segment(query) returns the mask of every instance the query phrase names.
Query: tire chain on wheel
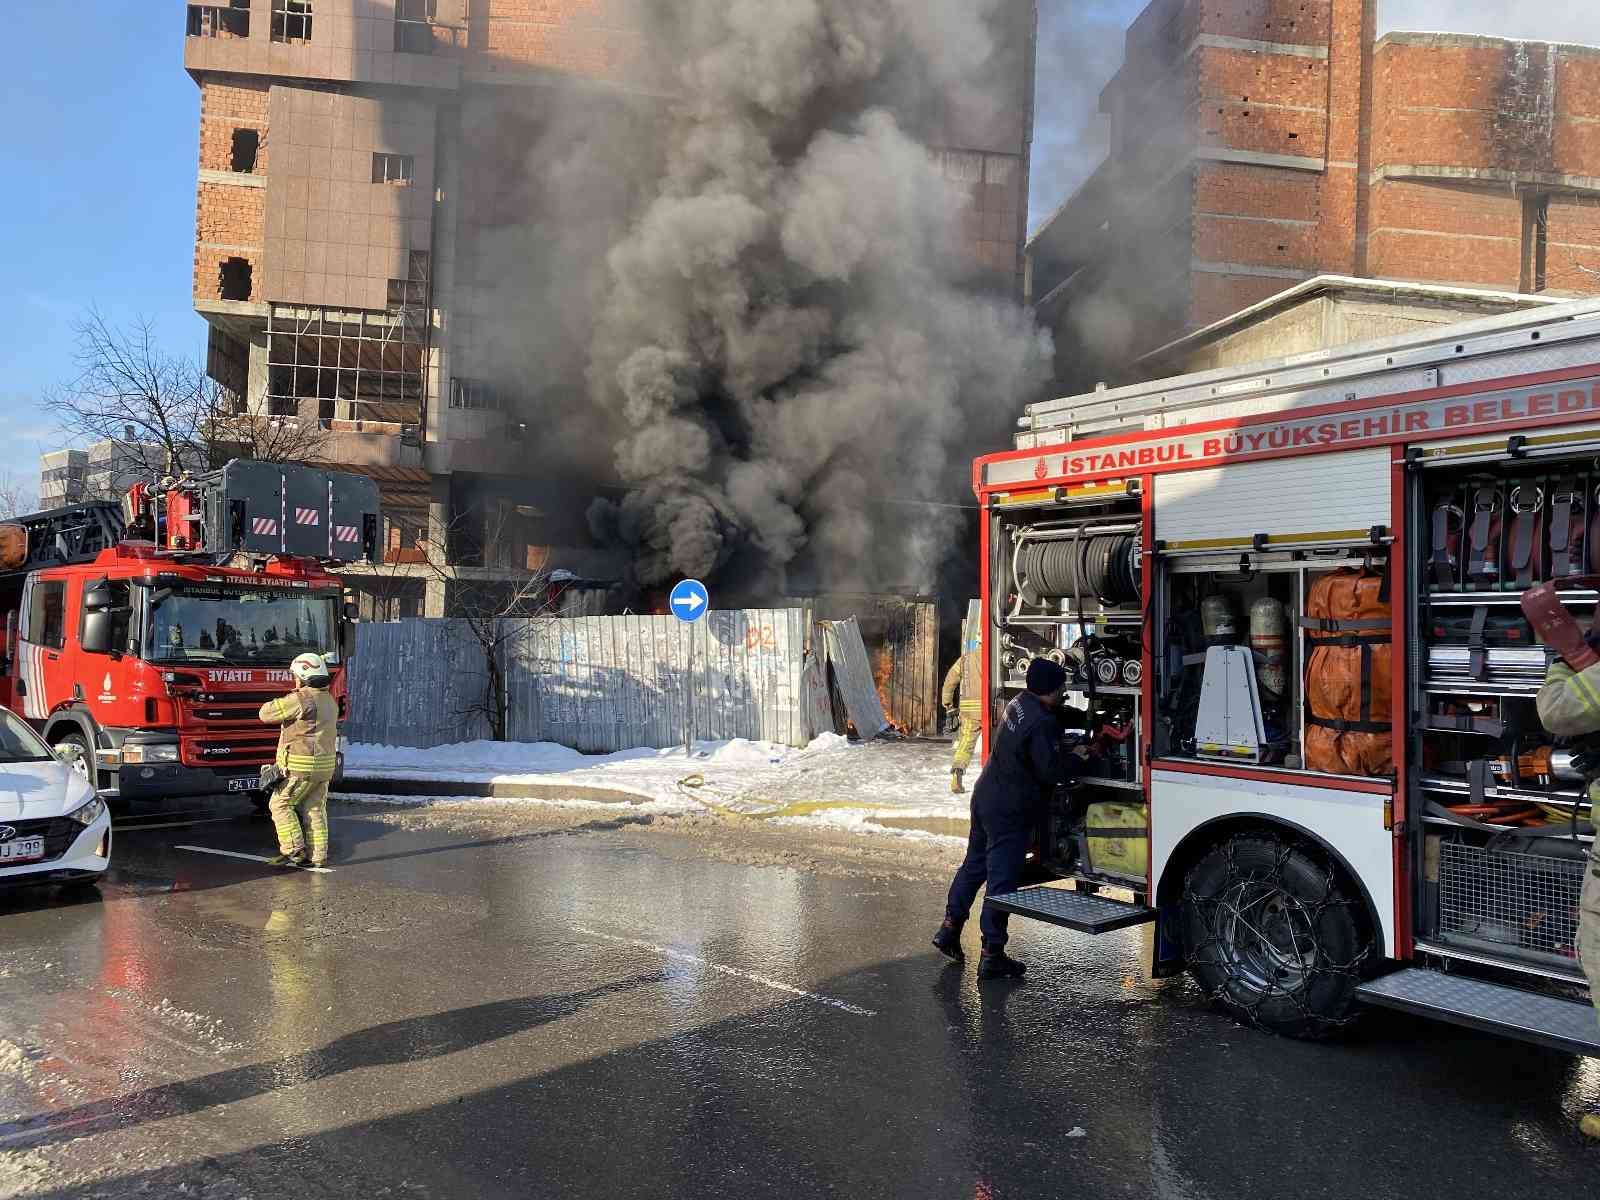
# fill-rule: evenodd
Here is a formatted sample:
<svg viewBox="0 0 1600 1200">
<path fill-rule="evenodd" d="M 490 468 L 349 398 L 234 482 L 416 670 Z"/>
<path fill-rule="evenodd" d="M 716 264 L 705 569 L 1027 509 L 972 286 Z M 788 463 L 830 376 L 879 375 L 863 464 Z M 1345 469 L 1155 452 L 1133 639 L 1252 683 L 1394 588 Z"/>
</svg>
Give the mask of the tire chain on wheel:
<svg viewBox="0 0 1600 1200">
<path fill-rule="evenodd" d="M 1219 986 L 1205 991 L 1208 1002 L 1222 1001 L 1230 1011 L 1240 1014 L 1253 1027 L 1271 1032 L 1260 1016 L 1262 1006 L 1280 996 L 1289 1000 L 1303 1021 L 1319 1032 L 1331 1032 L 1354 1022 L 1355 1014 L 1335 1019 L 1312 1011 L 1303 998 L 1316 977 L 1338 976 L 1360 980 L 1365 966 L 1372 956 L 1373 944 L 1370 934 L 1349 963 L 1324 963 L 1320 938 L 1316 944 L 1318 963 L 1306 972 L 1307 984 L 1297 991 L 1276 986 L 1276 979 L 1249 1005 L 1239 1003 L 1229 986 L 1240 981 L 1242 975 L 1224 954 L 1207 960 L 1207 966 L 1217 966 L 1225 977 Z M 1186 882 L 1184 900 L 1193 904 L 1208 917 L 1204 923 L 1210 935 L 1196 947 L 1186 949 L 1191 958 L 1222 942 L 1213 915 L 1224 905 L 1215 897 L 1198 896 L 1190 882 Z M 1311 928 L 1315 931 L 1323 913 L 1334 907 L 1359 907 L 1359 901 L 1338 896 L 1334 869 L 1326 866 L 1322 899 L 1307 907 Z M 1228 871 L 1225 882 L 1228 887 L 1239 881 L 1261 881 L 1262 874 L 1239 868 L 1235 860 L 1237 844 L 1233 841 L 1227 842 Z M 1296 848 L 1280 841 L 1276 850 L 1278 857 L 1268 878 L 1280 878 L 1284 864 Z"/>
</svg>

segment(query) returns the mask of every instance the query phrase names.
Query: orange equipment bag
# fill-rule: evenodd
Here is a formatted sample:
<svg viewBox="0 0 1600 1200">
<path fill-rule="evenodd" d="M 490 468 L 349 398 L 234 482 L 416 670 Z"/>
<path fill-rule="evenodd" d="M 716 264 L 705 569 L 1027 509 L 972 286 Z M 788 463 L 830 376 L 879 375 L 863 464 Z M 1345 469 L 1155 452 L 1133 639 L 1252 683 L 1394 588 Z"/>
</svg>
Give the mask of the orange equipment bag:
<svg viewBox="0 0 1600 1200">
<path fill-rule="evenodd" d="M 1369 776 L 1389 775 L 1394 772 L 1392 713 L 1392 618 L 1387 575 L 1364 569 L 1341 569 L 1317 579 L 1310 588 L 1306 616 L 1300 622 L 1312 647 L 1306 669 L 1305 694 L 1308 708 L 1304 752 L 1306 768 L 1327 773 Z"/>
</svg>

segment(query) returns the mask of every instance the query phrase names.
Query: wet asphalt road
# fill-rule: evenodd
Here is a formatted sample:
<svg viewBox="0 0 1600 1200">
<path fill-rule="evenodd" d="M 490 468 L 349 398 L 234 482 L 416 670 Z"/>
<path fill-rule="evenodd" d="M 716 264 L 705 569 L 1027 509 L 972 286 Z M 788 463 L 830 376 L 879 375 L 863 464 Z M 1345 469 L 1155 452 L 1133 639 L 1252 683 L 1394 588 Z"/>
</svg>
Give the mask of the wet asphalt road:
<svg viewBox="0 0 1600 1200">
<path fill-rule="evenodd" d="M 1154 987 L 1137 978 L 1141 930 L 1092 939 L 1016 921 L 1015 952 L 1032 963 L 1027 984 L 985 986 L 924 948 L 942 898 L 936 886 L 827 877 L 661 855 L 650 834 L 620 830 L 602 815 L 579 832 L 405 831 L 349 809 L 335 822 L 335 873 L 277 875 L 255 864 L 173 849 L 176 843 L 260 852 L 266 827 L 246 819 L 121 834 L 116 877 L 90 902 L 0 892 L 0 1048 L 18 1047 L 27 1064 L 0 1076 L 0 1135 L 0 1180 L 36 1179 L 17 1194 L 52 1196 L 361 1197 L 1176 1197 L 1594 1197 L 1600 1153 L 1584 1147 L 1569 1125 L 1582 1105 L 1600 1103 L 1600 1064 L 1403 1018 L 1381 1015 L 1345 1044 L 1313 1046 L 1272 1039 L 1214 1016 L 1183 982 Z"/>
</svg>

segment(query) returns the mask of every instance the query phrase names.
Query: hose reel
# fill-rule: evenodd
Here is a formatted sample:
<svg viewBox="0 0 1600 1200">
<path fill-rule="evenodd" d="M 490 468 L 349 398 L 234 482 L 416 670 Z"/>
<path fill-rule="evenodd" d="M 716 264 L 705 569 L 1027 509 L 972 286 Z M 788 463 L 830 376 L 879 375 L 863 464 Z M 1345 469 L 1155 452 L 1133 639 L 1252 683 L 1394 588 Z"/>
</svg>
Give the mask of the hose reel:
<svg viewBox="0 0 1600 1200">
<path fill-rule="evenodd" d="M 1024 600 L 1037 606 L 1047 598 L 1095 597 L 1106 605 L 1134 604 L 1140 600 L 1139 538 L 1133 534 L 1121 533 L 1025 542 L 1018 550 L 1018 570 Z"/>
</svg>

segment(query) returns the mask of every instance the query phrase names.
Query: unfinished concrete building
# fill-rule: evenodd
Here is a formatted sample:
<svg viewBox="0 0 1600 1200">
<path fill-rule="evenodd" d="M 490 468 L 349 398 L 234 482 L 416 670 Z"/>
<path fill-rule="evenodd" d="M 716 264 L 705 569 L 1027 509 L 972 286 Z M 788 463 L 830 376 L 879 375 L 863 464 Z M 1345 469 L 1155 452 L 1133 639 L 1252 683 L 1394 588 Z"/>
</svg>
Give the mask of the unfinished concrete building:
<svg viewBox="0 0 1600 1200">
<path fill-rule="evenodd" d="M 389 560 L 369 605 L 374 616 L 442 615 L 451 609 L 451 591 L 527 566 L 560 568 L 586 578 L 617 577 L 618 563 L 590 541 L 585 516 L 597 464 L 577 462 L 527 410 L 530 397 L 552 412 L 584 404 L 581 361 L 561 361 L 583 349 L 559 329 L 559 305 L 506 288 L 541 252 L 546 231 L 530 227 L 530 192 L 539 188 L 545 116 L 570 94 L 594 105 L 638 101 L 623 69 L 647 50 L 604 0 L 212 0 L 187 5 L 185 66 L 199 87 L 201 114 L 194 300 L 210 327 L 209 370 L 250 417 L 318 423 L 327 435 L 316 456 L 375 477 L 382 486 Z M 971 185 L 970 252 L 1008 289 L 1020 294 L 1031 131 L 1032 74 L 1021 71 L 1014 112 L 969 136 L 958 118 L 947 123 L 947 170 Z M 1017 0 L 1018 27 L 1031 66 L 1034 4 Z M 507 315 L 522 311 L 526 337 L 507 330 Z"/>
<path fill-rule="evenodd" d="M 1035 235 L 1029 245 L 1030 295 L 1058 336 L 1063 384 L 1085 384 L 1072 378 L 1074 362 L 1107 345 L 1122 364 L 1321 274 L 1530 295 L 1579 296 L 1600 288 L 1600 49 L 1449 34 L 1394 33 L 1376 38 L 1376 0 L 1257 0 L 1229 5 L 1203 0 L 1154 0 L 1128 30 L 1125 63 L 1100 97 L 1112 131 L 1109 158 Z"/>
</svg>

